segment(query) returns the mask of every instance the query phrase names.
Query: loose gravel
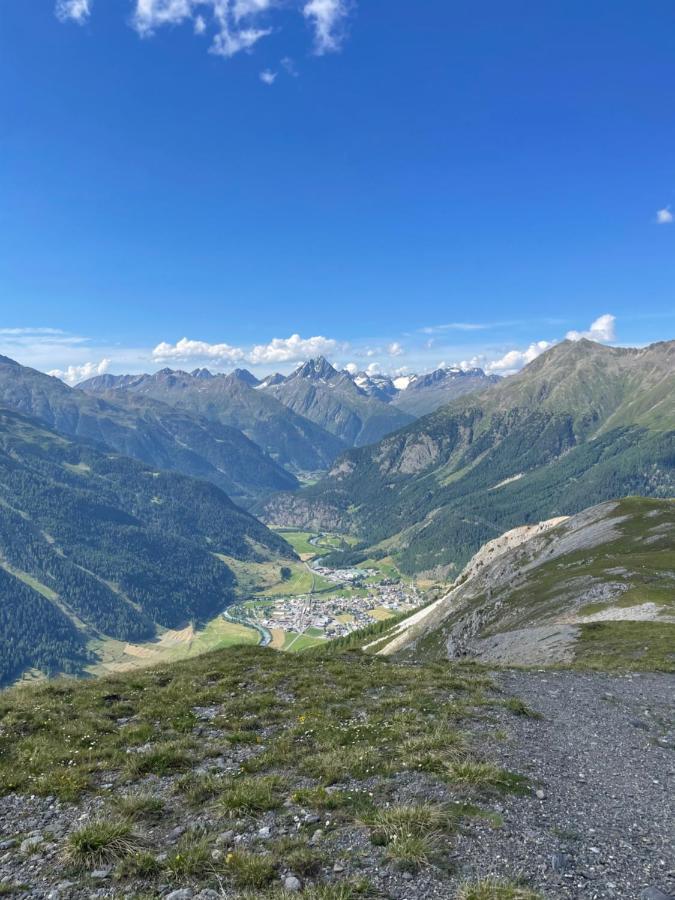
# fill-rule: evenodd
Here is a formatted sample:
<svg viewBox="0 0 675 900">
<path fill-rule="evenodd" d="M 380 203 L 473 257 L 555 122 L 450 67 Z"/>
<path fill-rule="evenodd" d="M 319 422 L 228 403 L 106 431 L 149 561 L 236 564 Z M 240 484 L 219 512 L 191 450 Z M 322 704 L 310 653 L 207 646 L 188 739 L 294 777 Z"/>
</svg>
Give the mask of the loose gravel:
<svg viewBox="0 0 675 900">
<path fill-rule="evenodd" d="M 467 872 L 523 875 L 548 898 L 623 898 L 631 900 L 675 894 L 673 778 L 675 774 L 674 677 L 654 674 L 612 675 L 546 671 L 538 672 L 507 671 L 494 674 L 497 682 L 507 694 L 519 697 L 542 718 L 518 717 L 507 722 L 508 737 L 497 744 L 500 764 L 530 777 L 533 792 L 527 798 L 511 798 L 495 806 L 505 822 L 498 830 L 473 825 L 457 847 L 458 859 L 464 855 Z M 505 727 L 493 721 L 491 731 Z"/>
</svg>

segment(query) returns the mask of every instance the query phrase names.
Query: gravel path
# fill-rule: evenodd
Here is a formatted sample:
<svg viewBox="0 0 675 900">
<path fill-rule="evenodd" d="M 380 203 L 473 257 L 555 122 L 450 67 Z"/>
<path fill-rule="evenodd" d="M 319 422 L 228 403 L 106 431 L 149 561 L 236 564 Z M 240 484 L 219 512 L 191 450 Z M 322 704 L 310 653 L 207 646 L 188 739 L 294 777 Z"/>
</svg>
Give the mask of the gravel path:
<svg viewBox="0 0 675 900">
<path fill-rule="evenodd" d="M 673 777 L 675 773 L 674 677 L 649 674 L 623 676 L 561 672 L 506 672 L 496 673 L 495 679 L 507 694 L 517 696 L 543 717 L 510 719 L 506 727 L 509 737 L 500 742 L 499 759 L 506 768 L 528 775 L 539 795 L 511 799 L 495 805 L 505 820 L 502 828 L 472 827 L 459 850 L 466 853 L 466 874 L 491 872 L 523 876 L 548 898 L 613 898 L 661 900 L 675 892 Z M 504 729 L 505 722 L 493 722 L 491 730 Z"/>
</svg>

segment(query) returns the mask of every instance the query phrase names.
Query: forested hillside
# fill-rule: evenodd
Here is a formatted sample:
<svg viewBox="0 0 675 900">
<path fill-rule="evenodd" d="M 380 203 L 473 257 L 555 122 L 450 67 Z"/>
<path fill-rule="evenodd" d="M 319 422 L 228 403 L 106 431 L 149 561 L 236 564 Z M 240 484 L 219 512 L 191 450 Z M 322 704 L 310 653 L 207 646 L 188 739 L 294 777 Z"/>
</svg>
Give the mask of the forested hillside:
<svg viewBox="0 0 675 900">
<path fill-rule="evenodd" d="M 305 522 L 358 532 L 369 551 L 380 542 L 385 543 L 378 553 L 394 552 L 405 571 L 412 572 L 440 566 L 461 567 L 484 542 L 517 525 L 579 511 L 591 504 L 630 494 L 665 497 L 675 494 L 675 342 L 656 344 L 642 350 L 611 348 L 585 341 L 566 341 L 539 357 L 522 372 L 480 394 L 462 398 L 374 445 L 344 454 L 323 481 L 295 496 L 283 495 L 267 503 L 266 518 L 278 524 L 301 525 Z"/>
<path fill-rule="evenodd" d="M 0 357 L 0 404 L 38 418 L 65 435 L 95 441 L 121 453 L 161 469 L 170 469 L 195 477 L 209 479 L 237 502 L 247 505 L 275 490 L 292 490 L 297 487 L 297 480 L 239 430 L 227 424 L 202 417 L 194 410 L 181 410 L 149 398 L 133 397 L 120 392 L 113 399 L 96 397 L 67 386 L 60 380 L 19 364 L 5 357 Z"/>
<path fill-rule="evenodd" d="M 64 438 L 36 421 L 9 410 L 0 411 L 0 557 L 3 616 L 0 681 L 5 681 L 31 665 L 50 671 L 75 668 L 85 657 L 83 636 L 101 634 L 128 641 L 153 638 L 157 626 L 174 627 L 213 616 L 231 600 L 235 576 L 214 554 L 221 553 L 240 559 L 262 559 L 294 556 L 290 547 L 251 516 L 239 509 L 215 485 L 173 473 L 154 470 L 126 457 L 105 453 L 93 445 Z"/>
<path fill-rule="evenodd" d="M 297 414 L 266 392 L 255 388 L 243 372 L 213 375 L 204 369 L 192 374 L 165 369 L 156 373 L 136 376 L 99 376 L 82 383 L 78 388 L 83 392 L 101 397 L 115 403 L 129 402 L 136 396 L 136 403 L 154 399 L 175 409 L 198 415 L 209 421 L 240 430 L 282 466 L 294 471 L 324 471 L 348 445 L 333 434 L 306 418 Z"/>
</svg>

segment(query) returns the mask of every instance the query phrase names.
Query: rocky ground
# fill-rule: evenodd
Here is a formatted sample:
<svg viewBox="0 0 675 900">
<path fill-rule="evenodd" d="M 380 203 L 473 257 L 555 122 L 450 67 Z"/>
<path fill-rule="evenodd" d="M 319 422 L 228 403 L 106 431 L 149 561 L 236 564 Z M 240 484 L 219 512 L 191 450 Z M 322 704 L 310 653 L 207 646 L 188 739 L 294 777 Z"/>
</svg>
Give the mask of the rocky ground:
<svg viewBox="0 0 675 900">
<path fill-rule="evenodd" d="M 514 898 L 610 898 L 664 900 L 675 890 L 675 863 L 672 850 L 672 807 L 675 743 L 672 676 L 501 671 L 492 675 L 498 688 L 481 707 L 478 695 L 471 694 L 464 728 L 500 769 L 522 773 L 529 781 L 521 792 L 475 790 L 413 767 L 383 774 L 374 769 L 317 790 L 316 779 L 295 774 L 292 788 L 279 786 L 279 803 L 264 803 L 256 794 L 234 801 L 223 787 L 227 779 L 264 751 L 273 731 L 262 728 L 258 743 L 244 745 L 223 740 L 219 706 L 195 708 L 194 734 L 202 744 L 218 748 L 193 766 L 193 783 L 183 773 L 147 774 L 131 785 L 115 771 L 99 776 L 97 794 L 86 793 L 75 802 L 16 793 L 0 797 L 0 894 L 31 898 L 170 897 L 174 900 L 225 897 L 302 896 L 340 900 L 361 896 L 411 900 L 510 900 Z M 75 866 L 68 856 L 69 839 L 89 822 L 120 818 L 119 797 L 130 794 L 154 801 L 125 811 L 134 821 L 134 852 L 120 859 Z M 387 834 L 387 810 L 423 805 L 458 811 L 455 824 L 429 822 L 421 847 L 396 848 L 394 843 L 410 838 L 400 831 Z M 490 876 L 505 880 L 513 893 L 467 893 L 467 886 Z M 153 742 L 130 749 L 131 755 L 152 752 Z M 134 717 L 117 722 L 120 732 L 134 726 Z M 422 737 L 431 748 L 437 734 L 434 727 Z"/>
<path fill-rule="evenodd" d="M 504 671 L 495 677 L 505 691 L 519 697 L 542 718 L 522 716 L 509 723 L 509 739 L 497 744 L 500 764 L 529 776 L 537 793 L 525 799 L 511 798 L 497 805 L 505 822 L 498 830 L 472 827 L 456 848 L 456 854 L 481 869 L 489 858 L 493 870 L 503 873 L 526 873 L 547 898 L 661 898 L 675 892 L 674 818 L 673 811 L 675 764 L 674 697 L 675 679 L 668 675 L 610 675 L 547 671 L 533 672 Z"/>
</svg>

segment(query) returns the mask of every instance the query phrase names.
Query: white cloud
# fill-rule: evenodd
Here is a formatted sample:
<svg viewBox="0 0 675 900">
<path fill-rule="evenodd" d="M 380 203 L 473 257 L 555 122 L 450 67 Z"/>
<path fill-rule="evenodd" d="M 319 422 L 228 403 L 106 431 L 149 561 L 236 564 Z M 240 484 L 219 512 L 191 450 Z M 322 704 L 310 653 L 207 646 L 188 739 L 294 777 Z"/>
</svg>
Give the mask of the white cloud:
<svg viewBox="0 0 675 900">
<path fill-rule="evenodd" d="M 390 344 L 387 349 L 390 356 L 399 356 L 403 355 L 405 351 L 403 347 L 399 342 L 395 341 Z"/>
<path fill-rule="evenodd" d="M 345 365 L 344 369 L 352 375 L 358 374 L 359 369 L 358 365 L 352 362 Z"/>
<path fill-rule="evenodd" d="M 267 69 L 260 72 L 259 77 L 262 82 L 267 85 L 273 85 L 277 77 L 277 73 Z"/>
<path fill-rule="evenodd" d="M 239 30 L 232 30 L 223 25 L 220 31 L 214 38 L 210 51 L 213 54 L 229 58 L 242 51 L 249 50 L 261 39 L 271 33 L 271 29 L 260 29 L 250 28 Z"/>
<path fill-rule="evenodd" d="M 507 375 L 517 371 L 535 359 L 542 353 L 559 341 L 540 340 L 532 343 L 524 350 L 512 349 L 498 359 L 488 362 L 484 367 L 486 372 Z M 588 330 L 584 331 L 568 331 L 565 339 L 576 341 L 586 338 L 597 342 L 611 342 L 615 340 L 615 327 L 616 317 L 610 314 L 603 314 L 593 321 Z M 481 356 L 459 363 L 460 368 L 466 368 L 481 365 Z"/>
<path fill-rule="evenodd" d="M 673 214 L 669 207 L 664 207 L 666 208 L 659 209 L 656 214 L 656 220 L 657 224 L 669 224 L 673 222 L 674 218 Z"/>
<path fill-rule="evenodd" d="M 454 322 L 433 326 L 429 326 L 419 329 L 420 333 L 427 334 L 434 334 L 450 330 L 467 331 L 475 331 L 484 330 L 496 327 L 502 323 L 480 323 Z"/>
<path fill-rule="evenodd" d="M 315 356 L 331 354 L 341 347 L 335 340 L 320 336 L 316 336 L 305 339 L 301 338 L 299 334 L 294 334 L 286 339 L 276 338 L 266 345 L 256 345 L 247 355 L 247 360 L 253 365 L 264 363 L 278 363 L 294 361 L 302 361 Z"/>
<path fill-rule="evenodd" d="M 105 358 L 98 363 L 88 362 L 81 365 L 69 365 L 66 370 L 54 369 L 48 372 L 49 375 L 60 379 L 68 384 L 73 385 L 92 377 L 106 373 L 111 365 L 111 359 Z"/>
<path fill-rule="evenodd" d="M 370 364 L 369 364 L 365 371 L 367 375 L 372 376 L 380 374 L 381 370 L 380 365 L 375 362 Z"/>
<path fill-rule="evenodd" d="M 91 0 L 57 0 L 55 8 L 55 13 L 60 22 L 74 21 L 78 24 L 84 24 L 91 13 Z"/>
<path fill-rule="evenodd" d="M 467 360 L 462 360 L 455 366 L 463 371 L 468 371 L 477 368 L 482 368 L 484 364 L 484 357 L 480 356 L 474 356 Z"/>
<path fill-rule="evenodd" d="M 511 374 L 531 362 L 538 356 L 546 350 L 553 346 L 554 342 L 542 340 L 532 343 L 525 351 L 513 350 L 509 351 L 502 357 L 487 364 L 485 368 L 487 372 L 499 374 Z"/>
<path fill-rule="evenodd" d="M 228 58 L 239 52 L 249 49 L 263 37 L 271 33 L 269 28 L 255 28 L 251 24 L 240 28 L 238 23 L 244 18 L 249 20 L 265 11 L 272 5 L 270 0 L 205 0 L 136 0 L 136 6 L 132 20 L 132 24 L 139 34 L 144 37 L 152 36 L 158 28 L 170 25 L 179 25 L 186 21 L 192 20 L 195 33 L 202 36 L 207 30 L 207 19 L 198 10 L 210 10 L 212 20 L 216 30 L 210 49 L 212 53 Z"/>
<path fill-rule="evenodd" d="M 49 328 L 0 328 L 0 336 L 11 336 L 40 335 L 45 335 L 56 336 L 66 334 L 61 329 Z"/>
<path fill-rule="evenodd" d="M 190 22 L 196 35 L 213 34 L 209 52 L 228 58 L 238 53 L 251 50 L 261 39 L 271 34 L 273 29 L 267 20 L 276 9 L 292 6 L 312 25 L 314 36 L 314 52 L 319 55 L 339 49 L 344 37 L 344 22 L 353 0 L 132 0 L 133 6 L 131 24 L 141 37 L 149 37 L 162 27 L 175 26 Z M 60 21 L 74 21 L 82 24 L 91 14 L 93 0 L 56 0 L 55 12 Z M 284 57 L 281 64 L 291 76 L 298 76 L 292 58 Z"/>
<path fill-rule="evenodd" d="M 581 332 L 577 331 L 569 331 L 566 336 L 567 339 L 577 341 L 583 338 L 599 342 L 610 342 L 615 340 L 615 327 L 616 317 L 610 314 L 604 314 L 596 319 L 591 325 L 589 330 Z"/>
<path fill-rule="evenodd" d="M 304 5 L 303 12 L 304 16 L 311 21 L 314 29 L 314 47 L 316 55 L 322 55 L 328 52 L 335 52 L 339 50 L 344 36 L 344 21 L 347 15 L 348 9 L 346 0 L 310 0 Z"/>
<path fill-rule="evenodd" d="M 273 0 L 234 0 L 233 11 L 234 20 L 239 21 L 246 17 L 258 15 L 268 10 L 274 5 Z"/>
<path fill-rule="evenodd" d="M 193 0 L 137 0 L 136 7 L 132 20 L 134 27 L 141 36 L 151 36 L 157 27 L 179 24 L 193 16 L 194 4 Z"/>
<path fill-rule="evenodd" d="M 154 359 L 159 362 L 172 361 L 209 360 L 221 363 L 225 362 L 236 363 L 245 360 L 245 352 L 240 348 L 231 346 L 225 343 L 213 344 L 205 342 L 183 338 L 174 345 L 162 342 L 155 347 L 152 354 Z"/>
<path fill-rule="evenodd" d="M 303 361 L 321 355 L 332 354 L 345 346 L 332 339 L 316 336 L 304 339 L 298 334 L 294 334 L 287 338 L 275 338 L 267 344 L 256 345 L 247 350 L 224 343 L 213 344 L 207 342 L 183 338 L 173 345 L 163 341 L 155 347 L 152 354 L 155 361 L 160 362 L 179 361 L 183 362 L 196 361 L 210 361 L 217 364 L 232 364 L 244 362 L 255 365 Z"/>
</svg>

